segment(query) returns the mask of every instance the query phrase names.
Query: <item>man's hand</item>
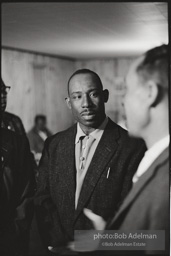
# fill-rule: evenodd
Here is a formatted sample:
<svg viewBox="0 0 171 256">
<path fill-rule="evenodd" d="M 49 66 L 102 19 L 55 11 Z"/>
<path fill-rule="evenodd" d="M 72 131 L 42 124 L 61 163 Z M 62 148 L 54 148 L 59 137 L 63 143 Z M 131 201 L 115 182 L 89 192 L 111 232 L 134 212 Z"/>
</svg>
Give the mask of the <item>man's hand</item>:
<svg viewBox="0 0 171 256">
<path fill-rule="evenodd" d="M 106 225 L 106 223 L 104 219 L 100 216 L 92 212 L 90 209 L 84 208 L 84 210 L 83 211 L 87 218 L 89 218 L 92 222 L 93 225 L 96 230 L 104 230 Z"/>
<path fill-rule="evenodd" d="M 70 249 L 68 245 L 68 247 L 56 247 L 48 246 L 48 250 L 53 253 L 58 255 L 62 255 L 60 256 L 65 255 L 71 255 L 75 256 L 79 254 L 75 251 Z"/>
<path fill-rule="evenodd" d="M 85 252 L 97 250 L 99 245 L 99 240 L 93 240 L 92 235 L 92 230 L 85 230 L 85 233 L 82 233 L 76 237 L 75 238 L 74 242 L 71 242 L 67 247 L 74 251 Z M 85 207 L 83 211 L 87 218 L 89 218 L 92 222 L 93 225 L 96 230 L 104 230 L 106 225 L 106 223 L 102 217 L 94 213 L 90 210 L 86 208 Z"/>
<path fill-rule="evenodd" d="M 75 241 L 69 243 L 67 247 L 60 247 L 56 248 L 49 246 L 48 249 L 52 252 L 61 255 L 77 255 L 76 252 L 85 252 L 97 250 L 99 244 L 99 240 L 95 240 L 95 242 L 92 238 L 92 230 L 85 230 L 85 234 L 81 233 L 79 236 L 75 237 Z M 104 230 L 106 225 L 106 223 L 104 219 L 100 216 L 92 212 L 90 209 L 84 208 L 84 210 L 83 211 L 87 218 L 91 220 L 93 225 L 96 230 Z"/>
<path fill-rule="evenodd" d="M 75 235 L 74 239 L 75 239 L 74 241 L 69 243 L 68 246 L 69 249 L 73 251 L 80 252 L 88 252 L 97 250 L 99 245 L 99 241 L 98 239 L 94 240 L 93 237 L 92 230 L 86 230 L 83 232 L 79 233 Z"/>
</svg>

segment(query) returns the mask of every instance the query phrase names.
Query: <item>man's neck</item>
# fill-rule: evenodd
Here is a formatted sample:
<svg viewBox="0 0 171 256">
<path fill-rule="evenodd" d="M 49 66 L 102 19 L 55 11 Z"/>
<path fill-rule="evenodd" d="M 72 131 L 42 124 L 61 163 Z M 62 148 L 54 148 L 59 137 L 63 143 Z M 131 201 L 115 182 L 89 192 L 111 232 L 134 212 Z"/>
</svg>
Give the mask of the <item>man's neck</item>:
<svg viewBox="0 0 171 256">
<path fill-rule="evenodd" d="M 97 128 L 88 127 L 81 125 L 83 124 L 78 124 L 80 125 L 80 127 L 85 134 L 88 135 L 96 129 Z"/>
<path fill-rule="evenodd" d="M 143 132 L 142 137 L 145 141 L 148 149 L 150 148 L 156 143 L 160 140 L 169 135 L 169 127 L 168 108 L 164 106 L 163 108 L 162 104 L 156 113 L 155 112 L 153 112 L 157 110 L 154 109 L 152 114 L 151 115 L 151 121 L 146 127 Z"/>
<path fill-rule="evenodd" d="M 146 143 L 147 148 L 149 149 L 156 143 L 165 137 L 169 135 L 169 130 L 166 126 L 165 129 L 163 126 L 163 129 L 159 130 L 158 131 L 156 127 L 156 130 L 153 130 L 153 132 L 148 132 L 146 136 L 144 136 L 144 139 Z"/>
<path fill-rule="evenodd" d="M 85 134 L 88 135 L 94 131 L 99 128 L 104 121 L 106 117 L 106 115 L 103 120 L 102 120 L 100 124 L 99 124 L 95 127 L 91 127 L 85 126 L 80 123 L 79 122 L 80 127 Z"/>
</svg>

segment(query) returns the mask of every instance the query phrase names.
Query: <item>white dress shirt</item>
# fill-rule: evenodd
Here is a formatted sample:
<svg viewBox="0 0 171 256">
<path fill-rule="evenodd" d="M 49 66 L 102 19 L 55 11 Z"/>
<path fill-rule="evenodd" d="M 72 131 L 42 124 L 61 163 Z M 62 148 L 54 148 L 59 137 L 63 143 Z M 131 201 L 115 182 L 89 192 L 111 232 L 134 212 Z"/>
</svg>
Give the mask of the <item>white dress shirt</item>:
<svg viewBox="0 0 171 256">
<path fill-rule="evenodd" d="M 46 133 L 40 130 L 41 131 L 38 131 L 39 136 L 45 141 L 47 138 L 48 137 Z"/>
<path fill-rule="evenodd" d="M 151 165 L 165 149 L 169 146 L 170 137 L 168 134 L 167 136 L 163 138 L 154 144 L 151 148 L 146 151 L 144 156 L 139 165 L 137 171 L 134 175 L 132 180 L 133 182 L 134 183 L 138 181 L 139 177 L 145 173 Z"/>
</svg>

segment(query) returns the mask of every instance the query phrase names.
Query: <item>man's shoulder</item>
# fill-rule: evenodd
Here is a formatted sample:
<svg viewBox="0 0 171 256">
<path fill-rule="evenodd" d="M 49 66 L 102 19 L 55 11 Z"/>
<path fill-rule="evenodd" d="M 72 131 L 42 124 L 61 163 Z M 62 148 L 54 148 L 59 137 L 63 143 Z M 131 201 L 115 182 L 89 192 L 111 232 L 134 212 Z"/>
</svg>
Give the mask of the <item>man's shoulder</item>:
<svg viewBox="0 0 171 256">
<path fill-rule="evenodd" d="M 33 127 L 28 131 L 27 135 L 31 135 L 35 133 L 35 127 Z"/>
<path fill-rule="evenodd" d="M 107 129 L 111 130 L 111 135 L 117 139 L 119 144 L 122 146 L 122 150 L 133 150 L 137 148 L 139 151 L 140 147 L 142 151 L 146 151 L 146 146 L 144 141 L 140 138 L 133 137 L 129 135 L 128 131 L 123 128 L 114 122 L 109 118 L 108 124 L 106 128 Z"/>
<path fill-rule="evenodd" d="M 170 177 L 169 170 L 169 160 L 168 149 L 167 149 L 157 158 L 149 168 L 147 171 L 149 173 L 150 177 L 148 184 L 146 187 L 147 192 L 146 193 L 150 194 L 153 199 L 153 205 L 155 205 L 155 209 L 156 211 L 159 206 L 159 205 L 164 207 L 163 210 L 167 204 L 168 207 L 169 205 L 169 175 Z M 149 198 L 145 199 L 148 200 L 148 199 Z"/>
<path fill-rule="evenodd" d="M 48 137 L 45 142 L 47 144 L 45 145 L 55 144 L 62 140 L 62 141 L 66 141 L 70 136 L 74 136 L 76 133 L 76 124 L 74 124 L 74 125 L 62 131 L 58 132 L 53 135 Z"/>
<path fill-rule="evenodd" d="M 12 113 L 5 111 L 3 114 L 3 118 L 9 119 L 11 119 L 9 120 L 14 119 L 18 121 L 22 122 L 20 117 Z"/>
<path fill-rule="evenodd" d="M 6 129 L 2 128 L 1 130 L 2 146 L 9 145 L 13 146 L 11 147 L 16 147 L 18 148 L 22 146 L 23 145 L 24 145 L 28 144 L 28 140 L 26 136 L 22 135 L 19 134 L 13 131 Z"/>
<path fill-rule="evenodd" d="M 113 130 L 118 130 L 121 135 L 127 136 L 128 134 L 127 130 L 126 130 L 113 121 L 109 118 L 108 119 L 108 123 L 106 127 L 106 129 Z"/>
<path fill-rule="evenodd" d="M 167 147 L 158 157 L 149 168 L 148 172 L 150 170 L 154 171 L 152 170 L 154 170 L 155 175 L 161 178 L 158 179 L 164 180 L 166 178 L 168 181 L 169 179 L 169 148 Z"/>
<path fill-rule="evenodd" d="M 36 137 L 40 137 L 39 136 L 34 127 L 32 128 L 30 128 L 32 129 L 28 131 L 27 136 L 29 140 L 30 142 L 30 140 L 34 140 L 38 138 Z"/>
<path fill-rule="evenodd" d="M 109 118 L 107 128 L 106 126 L 106 131 L 108 131 L 108 130 L 112 132 L 110 133 L 112 133 L 114 137 L 118 137 L 119 140 L 131 140 L 133 139 L 129 136 L 128 131 L 123 128 L 116 123 L 114 122 Z"/>
<path fill-rule="evenodd" d="M 1 128 L 1 132 L 2 140 L 4 138 L 8 138 L 9 140 L 13 139 L 14 140 L 20 140 L 24 139 L 24 136 L 21 135 L 15 132 L 5 128 Z"/>
</svg>

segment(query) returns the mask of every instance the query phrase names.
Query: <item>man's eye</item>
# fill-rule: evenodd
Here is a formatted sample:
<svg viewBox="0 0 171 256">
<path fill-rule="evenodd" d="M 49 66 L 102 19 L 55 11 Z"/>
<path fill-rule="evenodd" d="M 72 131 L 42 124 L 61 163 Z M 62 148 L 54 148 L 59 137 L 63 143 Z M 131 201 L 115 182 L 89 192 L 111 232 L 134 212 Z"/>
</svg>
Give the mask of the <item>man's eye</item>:
<svg viewBox="0 0 171 256">
<path fill-rule="evenodd" d="M 73 94 L 72 99 L 77 100 L 81 98 L 81 95 L 74 95 Z"/>
<path fill-rule="evenodd" d="M 90 95 L 90 97 L 95 98 L 99 95 L 98 94 L 97 92 L 92 92 Z"/>
</svg>

